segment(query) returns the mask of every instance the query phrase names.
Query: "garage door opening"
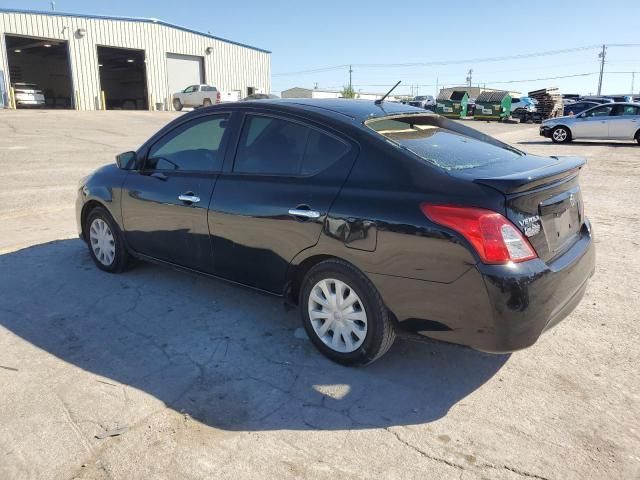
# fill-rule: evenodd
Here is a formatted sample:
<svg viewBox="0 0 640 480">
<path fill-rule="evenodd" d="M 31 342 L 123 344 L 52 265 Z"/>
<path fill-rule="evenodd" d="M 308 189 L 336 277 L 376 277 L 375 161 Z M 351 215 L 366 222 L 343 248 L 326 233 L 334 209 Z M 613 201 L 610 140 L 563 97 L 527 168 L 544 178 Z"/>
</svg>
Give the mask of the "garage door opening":
<svg viewBox="0 0 640 480">
<path fill-rule="evenodd" d="M 203 61 L 203 57 L 182 55 L 170 53 L 167 53 L 167 78 L 168 82 L 169 96 L 167 100 L 169 106 L 171 103 L 171 95 L 182 91 L 186 88 L 192 85 L 205 84 Z"/>
<path fill-rule="evenodd" d="M 145 54 L 143 50 L 124 49 L 98 46 L 98 58 L 101 89 L 104 93 L 106 110 L 148 110 Z"/>
<path fill-rule="evenodd" d="M 52 108 L 69 108 L 73 107 L 68 45 L 66 41 L 29 37 L 6 35 L 6 48 L 8 60 L 10 85 L 14 88 L 17 108 L 29 107 Z"/>
</svg>

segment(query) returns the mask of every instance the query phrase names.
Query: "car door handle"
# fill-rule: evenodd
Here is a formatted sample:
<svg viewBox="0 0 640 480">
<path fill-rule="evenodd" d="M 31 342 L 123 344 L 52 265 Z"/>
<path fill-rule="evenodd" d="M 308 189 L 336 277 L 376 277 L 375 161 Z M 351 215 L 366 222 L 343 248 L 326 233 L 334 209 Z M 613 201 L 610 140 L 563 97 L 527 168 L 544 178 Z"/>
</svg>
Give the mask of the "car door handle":
<svg viewBox="0 0 640 480">
<path fill-rule="evenodd" d="M 184 202 L 191 203 L 196 203 L 200 202 L 200 197 L 199 197 L 195 195 L 191 192 L 187 192 L 178 196 L 178 199 Z"/>
<path fill-rule="evenodd" d="M 294 209 L 291 209 L 287 212 L 291 215 L 297 217 L 301 217 L 309 219 L 316 219 L 320 217 L 320 213 L 317 211 L 312 210 L 308 209 L 303 209 L 298 208 Z"/>
</svg>

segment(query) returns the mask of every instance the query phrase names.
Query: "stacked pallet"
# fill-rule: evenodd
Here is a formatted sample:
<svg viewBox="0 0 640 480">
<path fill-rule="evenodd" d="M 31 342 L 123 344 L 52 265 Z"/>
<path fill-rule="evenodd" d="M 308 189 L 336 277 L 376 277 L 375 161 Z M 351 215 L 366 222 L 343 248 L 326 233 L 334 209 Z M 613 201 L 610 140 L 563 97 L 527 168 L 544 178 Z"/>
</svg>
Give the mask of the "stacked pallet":
<svg viewBox="0 0 640 480">
<path fill-rule="evenodd" d="M 564 106 L 562 96 L 558 88 L 548 88 L 529 92 L 528 96 L 534 99 L 539 103 L 536 106 L 537 112 L 541 114 L 543 119 L 551 118 L 563 115 Z"/>
</svg>

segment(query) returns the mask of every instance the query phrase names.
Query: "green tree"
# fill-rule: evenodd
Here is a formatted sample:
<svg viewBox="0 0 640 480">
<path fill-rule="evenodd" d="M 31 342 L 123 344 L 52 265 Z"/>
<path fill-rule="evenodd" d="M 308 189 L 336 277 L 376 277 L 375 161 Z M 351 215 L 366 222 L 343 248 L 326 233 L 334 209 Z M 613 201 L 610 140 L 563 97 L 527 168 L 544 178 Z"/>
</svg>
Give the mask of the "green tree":
<svg viewBox="0 0 640 480">
<path fill-rule="evenodd" d="M 357 98 L 357 94 L 354 88 L 350 86 L 344 86 L 341 92 L 341 96 L 344 98 L 351 98 L 349 99 Z"/>
</svg>

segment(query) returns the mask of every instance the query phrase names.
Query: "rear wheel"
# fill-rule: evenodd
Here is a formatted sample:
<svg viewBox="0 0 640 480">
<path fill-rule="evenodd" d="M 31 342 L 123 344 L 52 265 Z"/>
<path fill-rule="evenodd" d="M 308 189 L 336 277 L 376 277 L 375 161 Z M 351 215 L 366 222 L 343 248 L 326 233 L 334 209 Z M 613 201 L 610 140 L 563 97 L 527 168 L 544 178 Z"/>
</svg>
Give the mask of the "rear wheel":
<svg viewBox="0 0 640 480">
<path fill-rule="evenodd" d="M 566 143 L 571 141 L 571 134 L 567 127 L 562 126 L 558 126 L 553 129 L 551 138 L 554 143 Z"/>
<path fill-rule="evenodd" d="M 636 133 L 635 138 L 638 144 L 640 145 L 640 130 L 637 132 Z"/>
<path fill-rule="evenodd" d="M 205 100 L 204 98 L 203 105 L 204 107 L 211 106 L 212 104 L 211 100 L 207 98 Z"/>
<path fill-rule="evenodd" d="M 100 269 L 110 273 L 118 273 L 125 270 L 129 261 L 129 256 L 124 245 L 121 233 L 118 227 L 107 210 L 101 207 L 95 207 L 89 214 L 86 221 L 85 230 L 85 235 L 91 256 L 95 263 Z"/>
<path fill-rule="evenodd" d="M 181 111 L 183 107 L 183 106 L 180 100 L 178 99 L 174 99 L 173 102 L 173 106 L 176 111 Z"/>
<path fill-rule="evenodd" d="M 318 264 L 310 270 L 303 281 L 300 300 L 302 321 L 307 334 L 318 350 L 333 361 L 346 365 L 367 365 L 380 357 L 390 348 L 395 338 L 395 330 L 386 308 L 376 288 L 364 274 L 351 265 L 341 260 L 328 260 Z"/>
</svg>

